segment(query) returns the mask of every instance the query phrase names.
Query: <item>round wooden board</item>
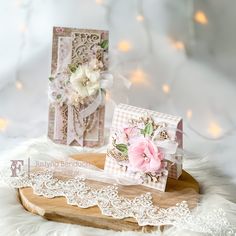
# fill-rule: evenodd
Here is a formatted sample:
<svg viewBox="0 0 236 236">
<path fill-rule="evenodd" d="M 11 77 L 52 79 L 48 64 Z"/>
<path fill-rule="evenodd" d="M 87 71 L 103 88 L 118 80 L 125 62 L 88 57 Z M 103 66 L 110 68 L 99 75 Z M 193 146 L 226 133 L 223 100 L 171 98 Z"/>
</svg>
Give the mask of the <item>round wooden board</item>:
<svg viewBox="0 0 236 236">
<path fill-rule="evenodd" d="M 106 229 L 110 229 L 118 231 L 129 230 L 142 231 L 149 232 L 156 229 L 156 227 L 150 226 L 140 227 L 133 218 L 128 218 L 121 220 L 116 219 L 102 215 L 98 207 L 93 207 L 86 209 L 82 209 L 76 206 L 68 205 L 64 197 L 59 197 L 51 199 L 33 194 L 32 188 L 19 188 L 19 196 L 22 204 L 29 212 L 40 215 L 46 219 L 61 222 L 78 224 L 93 227 Z M 152 194 L 154 204 L 164 208 L 170 207 L 182 201 L 187 201 L 190 208 L 194 208 L 197 204 L 199 199 L 199 184 L 191 175 L 184 171 L 178 180 L 170 179 L 168 177 L 166 192 L 162 192 L 142 186 L 121 186 L 119 193 L 123 196 L 132 198 L 146 192 L 151 192 Z M 101 153 L 85 153 L 72 156 L 74 159 L 88 162 L 95 165 L 100 168 L 104 168 L 105 154 Z"/>
</svg>

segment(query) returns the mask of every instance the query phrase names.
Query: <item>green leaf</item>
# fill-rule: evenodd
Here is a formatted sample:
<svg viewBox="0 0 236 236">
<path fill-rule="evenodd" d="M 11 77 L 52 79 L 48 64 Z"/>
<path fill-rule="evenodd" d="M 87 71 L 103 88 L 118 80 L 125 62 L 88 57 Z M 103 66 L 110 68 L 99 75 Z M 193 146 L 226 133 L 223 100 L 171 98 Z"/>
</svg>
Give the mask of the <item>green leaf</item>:
<svg viewBox="0 0 236 236">
<path fill-rule="evenodd" d="M 49 81 L 53 82 L 52 81 L 56 78 L 53 77 L 49 77 Z"/>
<path fill-rule="evenodd" d="M 116 144 L 115 146 L 120 152 L 124 153 L 128 153 L 128 148 L 126 144 Z"/>
<path fill-rule="evenodd" d="M 105 41 L 101 42 L 100 46 L 105 50 L 108 49 L 108 40 L 103 40 Z"/>
<path fill-rule="evenodd" d="M 147 123 L 144 129 L 144 135 L 147 136 L 151 136 L 153 132 L 153 127 L 152 123 L 148 123 L 148 125 Z"/>
<path fill-rule="evenodd" d="M 103 88 L 99 89 L 102 91 L 100 92 L 106 93 L 106 90 Z"/>
</svg>

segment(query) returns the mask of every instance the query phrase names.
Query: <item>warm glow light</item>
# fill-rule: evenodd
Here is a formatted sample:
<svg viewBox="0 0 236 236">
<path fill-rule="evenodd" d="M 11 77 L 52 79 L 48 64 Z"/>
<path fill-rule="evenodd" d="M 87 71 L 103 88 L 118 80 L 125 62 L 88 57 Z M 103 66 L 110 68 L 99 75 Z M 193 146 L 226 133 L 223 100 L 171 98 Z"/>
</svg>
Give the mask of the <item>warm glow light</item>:
<svg viewBox="0 0 236 236">
<path fill-rule="evenodd" d="M 186 113 L 187 118 L 190 119 L 192 118 L 192 110 L 190 109 L 188 109 Z"/>
<path fill-rule="evenodd" d="M 15 84 L 17 90 L 22 90 L 23 89 L 23 85 L 20 81 L 16 81 Z"/>
<path fill-rule="evenodd" d="M 140 14 L 136 16 L 136 20 L 139 22 L 142 22 L 144 20 L 144 16 Z"/>
<path fill-rule="evenodd" d="M 185 48 L 185 46 L 183 42 L 179 41 L 175 41 L 174 43 L 173 41 L 173 47 L 176 49 L 181 50 Z"/>
<path fill-rule="evenodd" d="M 22 0 L 15 0 L 14 4 L 16 7 L 20 7 L 22 4 Z"/>
<path fill-rule="evenodd" d="M 101 5 L 105 2 L 102 0 L 95 0 L 96 4 Z"/>
<path fill-rule="evenodd" d="M 184 42 L 180 41 L 170 38 L 168 38 L 173 48 L 178 49 L 176 50 L 181 50 L 185 49 L 185 45 Z"/>
<path fill-rule="evenodd" d="M 27 27 L 25 23 L 21 23 L 18 28 L 18 29 L 21 33 L 25 33 L 27 31 Z"/>
<path fill-rule="evenodd" d="M 201 11 L 197 11 L 195 14 L 194 18 L 196 22 L 200 23 L 198 24 L 203 24 L 204 25 L 208 23 L 208 20 L 205 14 L 203 14 L 205 13 Z"/>
<path fill-rule="evenodd" d="M 142 69 L 139 68 L 135 69 L 135 70 L 131 72 L 131 77 L 130 75 L 131 81 L 131 83 L 138 85 L 147 85 L 145 86 L 149 85 L 149 82 L 147 74 L 142 70 Z"/>
<path fill-rule="evenodd" d="M 162 87 L 163 92 L 167 94 L 170 92 L 170 86 L 167 84 L 163 84 Z"/>
<path fill-rule="evenodd" d="M 106 101 L 109 101 L 111 99 L 111 95 L 110 92 L 106 92 Z"/>
<path fill-rule="evenodd" d="M 212 137 L 217 138 L 221 135 L 222 131 L 222 130 L 219 124 L 213 121 L 211 122 L 210 123 L 208 127 L 208 132 Z"/>
<path fill-rule="evenodd" d="M 123 52 L 127 52 L 131 50 L 132 46 L 132 45 L 129 41 L 125 40 L 123 40 L 119 42 L 118 45 L 118 50 L 122 51 Z"/>
<path fill-rule="evenodd" d="M 0 119 L 0 131 L 3 132 L 5 131 L 8 125 L 9 121 L 5 119 L 1 118 Z"/>
</svg>

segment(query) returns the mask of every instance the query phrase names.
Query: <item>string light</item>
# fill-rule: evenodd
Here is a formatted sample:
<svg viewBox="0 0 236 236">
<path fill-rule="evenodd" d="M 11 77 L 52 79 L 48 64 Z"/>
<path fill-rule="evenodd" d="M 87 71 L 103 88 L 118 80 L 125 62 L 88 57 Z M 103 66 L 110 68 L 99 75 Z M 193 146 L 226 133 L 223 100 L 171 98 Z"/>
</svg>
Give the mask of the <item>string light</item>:
<svg viewBox="0 0 236 236">
<path fill-rule="evenodd" d="M 15 83 L 15 86 L 17 90 L 22 90 L 23 88 L 23 86 L 22 81 L 21 83 L 18 79 Z"/>
<path fill-rule="evenodd" d="M 168 94 L 170 91 L 170 86 L 167 84 L 163 84 L 162 87 L 163 92 L 166 94 Z"/>
<path fill-rule="evenodd" d="M 222 131 L 221 127 L 220 126 L 217 122 L 214 121 L 210 122 L 210 123 L 207 130 L 208 130 L 208 132 L 213 138 L 217 138 L 221 135 Z"/>
<path fill-rule="evenodd" d="M 192 110 L 190 109 L 188 109 L 186 113 L 187 118 L 190 120 L 192 117 Z"/>
<path fill-rule="evenodd" d="M 15 0 L 14 5 L 17 7 L 21 7 L 22 5 L 22 0 Z"/>
<path fill-rule="evenodd" d="M 21 33 L 25 33 L 27 31 L 27 27 L 25 23 L 21 23 L 18 28 L 18 29 Z"/>
<path fill-rule="evenodd" d="M 109 101 L 111 98 L 111 93 L 110 92 L 106 92 L 106 101 Z"/>
<path fill-rule="evenodd" d="M 197 11 L 195 14 L 194 18 L 197 23 L 202 24 L 204 25 L 208 23 L 208 20 L 204 12 L 200 11 Z"/>
<path fill-rule="evenodd" d="M 168 39 L 170 42 L 173 48 L 178 49 L 176 50 L 181 50 L 185 49 L 185 45 L 184 42 L 172 39 L 173 38 L 168 38 Z"/>
<path fill-rule="evenodd" d="M 176 49 L 181 50 L 185 49 L 185 46 L 183 42 L 179 41 L 175 41 L 174 43 L 173 41 L 173 47 Z"/>
<path fill-rule="evenodd" d="M 144 21 L 144 16 L 142 14 L 138 14 L 136 17 L 136 19 L 139 23 L 140 22 Z"/>
<path fill-rule="evenodd" d="M 149 85 L 149 82 L 147 74 L 141 69 L 139 68 L 136 69 L 131 72 L 131 83 L 138 85 L 147 85 L 145 86 Z"/>
<path fill-rule="evenodd" d="M 0 118 L 0 131 L 3 132 L 5 131 L 9 123 L 9 121 L 3 118 Z"/>
<path fill-rule="evenodd" d="M 123 40 L 119 42 L 118 45 L 118 50 L 123 52 L 127 52 L 131 50 L 132 49 L 132 45 L 130 41 L 124 40 Z"/>
<path fill-rule="evenodd" d="M 102 0 L 95 0 L 96 4 L 101 5 L 105 2 Z"/>
</svg>

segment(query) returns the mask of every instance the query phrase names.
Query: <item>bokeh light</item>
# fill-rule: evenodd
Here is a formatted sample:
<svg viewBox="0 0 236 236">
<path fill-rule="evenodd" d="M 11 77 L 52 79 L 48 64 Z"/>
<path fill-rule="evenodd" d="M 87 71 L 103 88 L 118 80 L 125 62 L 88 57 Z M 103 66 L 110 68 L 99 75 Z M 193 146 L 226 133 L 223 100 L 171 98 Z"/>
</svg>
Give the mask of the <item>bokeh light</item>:
<svg viewBox="0 0 236 236">
<path fill-rule="evenodd" d="M 200 24 L 203 24 L 204 25 L 208 23 L 208 21 L 207 17 L 204 12 L 200 11 L 197 11 L 194 16 L 195 21 Z"/>
<path fill-rule="evenodd" d="M 121 40 L 118 44 L 118 50 L 123 52 L 127 52 L 131 50 L 132 49 L 132 45 L 130 41 L 126 40 Z"/>
<path fill-rule="evenodd" d="M 144 16 L 140 14 L 139 13 L 136 17 L 136 19 L 139 23 L 140 22 L 144 21 Z"/>
<path fill-rule="evenodd" d="M 222 133 L 222 129 L 218 123 L 214 121 L 211 121 L 209 124 L 208 128 L 207 130 L 210 135 L 214 138 L 216 138 L 220 137 L 220 136 Z"/>
<path fill-rule="evenodd" d="M 22 81 L 21 83 L 18 79 L 15 83 L 15 86 L 17 90 L 22 90 L 23 88 L 23 86 Z"/>
<path fill-rule="evenodd" d="M 18 27 L 19 32 L 23 33 L 27 32 L 27 27 L 25 23 L 20 23 Z"/>
<path fill-rule="evenodd" d="M 96 4 L 100 5 L 104 4 L 104 0 L 95 0 Z"/>
<path fill-rule="evenodd" d="M 14 6 L 17 7 L 21 7 L 23 3 L 23 1 L 21 0 L 15 0 L 14 2 Z"/>
<path fill-rule="evenodd" d="M 174 43 L 172 44 L 175 49 L 181 50 L 185 49 L 185 46 L 183 42 L 179 41 L 174 41 L 176 42 L 172 42 Z"/>
<path fill-rule="evenodd" d="M 193 114 L 191 109 L 188 109 L 186 113 L 187 118 L 190 120 L 191 119 Z"/>
<path fill-rule="evenodd" d="M 148 76 L 142 69 L 138 68 L 132 71 L 131 72 L 130 79 L 131 77 L 131 83 L 137 85 L 144 85 L 146 86 L 150 84 L 149 81 Z"/>
<path fill-rule="evenodd" d="M 166 94 L 170 93 L 170 86 L 167 84 L 163 84 L 162 87 L 162 91 Z"/>
<path fill-rule="evenodd" d="M 9 123 L 10 122 L 6 119 L 2 118 L 0 118 L 0 132 L 4 132 L 6 129 Z"/>
</svg>

